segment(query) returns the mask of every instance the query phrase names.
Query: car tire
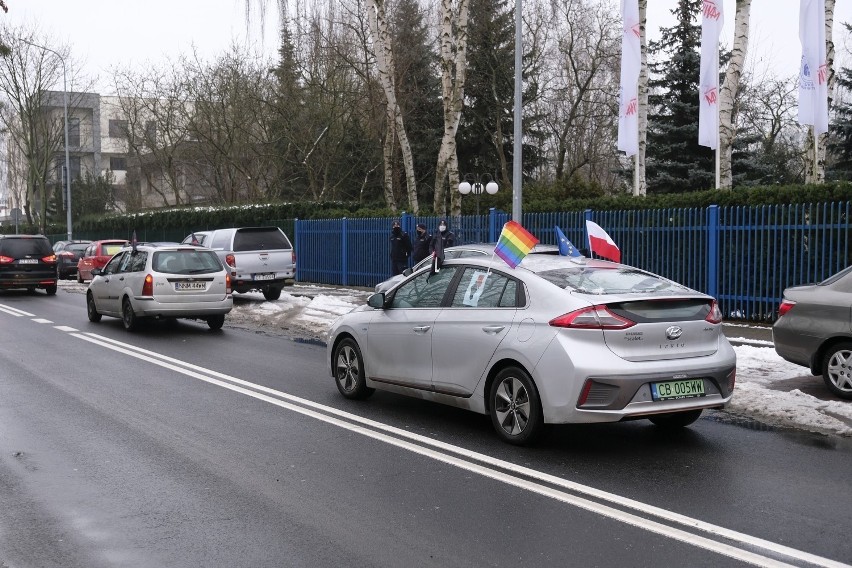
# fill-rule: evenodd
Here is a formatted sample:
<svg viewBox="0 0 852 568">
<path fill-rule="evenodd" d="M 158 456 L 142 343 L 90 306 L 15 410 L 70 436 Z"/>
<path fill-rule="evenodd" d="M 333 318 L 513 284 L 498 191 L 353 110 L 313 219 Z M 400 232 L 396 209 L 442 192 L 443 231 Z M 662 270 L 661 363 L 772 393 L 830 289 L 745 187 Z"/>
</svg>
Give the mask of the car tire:
<svg viewBox="0 0 852 568">
<path fill-rule="evenodd" d="M 846 400 L 852 400 L 852 343 L 846 342 L 836 344 L 830 348 L 823 359 L 822 370 L 822 375 L 828 389 L 835 395 Z"/>
<path fill-rule="evenodd" d="M 101 321 L 102 316 L 97 310 L 97 308 L 91 292 L 87 293 L 87 315 L 90 322 L 96 323 Z"/>
<path fill-rule="evenodd" d="M 367 386 L 362 355 L 356 341 L 350 338 L 345 338 L 335 347 L 333 359 L 335 381 L 339 391 L 345 398 L 357 400 L 366 399 L 374 393 L 374 389 Z"/>
<path fill-rule="evenodd" d="M 211 330 L 219 330 L 223 327 L 225 319 L 225 315 L 218 315 L 214 316 L 211 316 L 206 319 L 208 325 Z"/>
<path fill-rule="evenodd" d="M 80 284 L 84 283 L 84 281 L 79 271 L 76 276 L 77 283 L 81 283 Z"/>
<path fill-rule="evenodd" d="M 683 428 L 690 425 L 699 419 L 702 413 L 702 409 L 662 414 L 648 417 L 655 426 L 666 429 L 676 429 Z"/>
<path fill-rule="evenodd" d="M 138 328 L 139 320 L 134 311 L 131 302 L 126 296 L 122 303 L 122 308 L 121 317 L 124 327 L 128 331 L 133 331 Z"/>
<path fill-rule="evenodd" d="M 533 380 L 526 371 L 518 367 L 509 367 L 499 372 L 492 383 L 489 395 L 490 399 L 489 410 L 494 429 L 503 440 L 514 445 L 524 445 L 532 443 L 540 436 L 544 428 L 543 415 L 540 398 Z"/>
<path fill-rule="evenodd" d="M 27 287 L 26 292 L 27 290 L 27 294 L 32 295 L 34 295 L 36 292 L 36 288 L 31 286 L 32 287 Z"/>
<path fill-rule="evenodd" d="M 48 285 L 44 288 L 47 295 L 52 296 L 52 295 L 56 295 L 58 287 L 55 283 L 54 285 Z"/>
<path fill-rule="evenodd" d="M 273 301 L 279 299 L 281 294 L 281 287 L 276 287 L 270 286 L 270 287 L 263 289 L 263 295 L 267 301 Z"/>
</svg>

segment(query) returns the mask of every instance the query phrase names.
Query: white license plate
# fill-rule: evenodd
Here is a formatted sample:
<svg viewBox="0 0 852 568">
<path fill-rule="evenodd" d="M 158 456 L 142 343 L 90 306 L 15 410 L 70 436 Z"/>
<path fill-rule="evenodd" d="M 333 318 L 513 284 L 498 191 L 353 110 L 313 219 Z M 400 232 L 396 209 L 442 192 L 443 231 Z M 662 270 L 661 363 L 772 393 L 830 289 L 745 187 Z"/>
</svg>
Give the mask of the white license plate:
<svg viewBox="0 0 852 568">
<path fill-rule="evenodd" d="M 18 262 L 20 264 L 36 264 L 38 263 L 38 259 L 19 259 Z"/>
<path fill-rule="evenodd" d="M 197 290 L 205 290 L 205 283 L 201 282 L 176 282 L 175 287 L 176 291 Z"/>
<path fill-rule="evenodd" d="M 685 380 L 651 383 L 652 397 L 655 400 L 664 400 L 679 399 L 705 396 L 704 383 L 703 379 L 690 379 Z"/>
<path fill-rule="evenodd" d="M 259 280 L 271 280 L 275 278 L 275 274 L 273 273 L 265 273 L 261 274 L 255 274 L 254 276 L 254 280 L 258 281 Z"/>
</svg>

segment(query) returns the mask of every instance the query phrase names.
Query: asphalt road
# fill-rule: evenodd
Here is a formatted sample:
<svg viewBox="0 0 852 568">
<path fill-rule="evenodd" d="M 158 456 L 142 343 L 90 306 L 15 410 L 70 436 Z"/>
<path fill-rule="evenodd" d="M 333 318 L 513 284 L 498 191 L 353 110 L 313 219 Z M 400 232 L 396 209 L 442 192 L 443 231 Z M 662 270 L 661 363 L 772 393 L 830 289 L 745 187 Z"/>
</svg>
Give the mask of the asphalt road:
<svg viewBox="0 0 852 568">
<path fill-rule="evenodd" d="M 0 293 L 0 567 L 199 566 L 637 566 L 842 565 L 851 561 L 849 469 L 852 441 L 736 423 L 715 412 L 677 435 L 665 435 L 645 421 L 611 425 L 557 427 L 535 448 L 516 448 L 498 442 L 486 417 L 381 392 L 360 404 L 340 398 L 325 368 L 325 348 L 239 328 L 212 333 L 205 324 L 151 325 L 135 334 L 125 333 L 117 319 L 88 323 L 81 295 L 60 293 L 55 297 Z"/>
</svg>

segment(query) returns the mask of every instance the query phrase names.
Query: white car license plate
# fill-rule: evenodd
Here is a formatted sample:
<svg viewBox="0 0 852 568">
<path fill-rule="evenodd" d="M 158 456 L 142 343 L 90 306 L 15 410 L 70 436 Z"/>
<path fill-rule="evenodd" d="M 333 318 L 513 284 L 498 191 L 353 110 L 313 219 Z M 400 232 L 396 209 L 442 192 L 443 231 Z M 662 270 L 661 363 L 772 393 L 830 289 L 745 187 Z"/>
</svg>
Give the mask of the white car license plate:
<svg viewBox="0 0 852 568">
<path fill-rule="evenodd" d="M 262 273 L 260 274 L 254 274 L 254 280 L 258 281 L 259 280 L 271 280 L 275 278 L 275 274 L 273 273 Z"/>
<path fill-rule="evenodd" d="M 36 264 L 38 263 L 38 259 L 32 259 L 26 258 L 28 259 L 19 259 L 18 262 L 20 264 Z"/>
<path fill-rule="evenodd" d="M 654 400 L 665 400 L 700 397 L 705 395 L 704 382 L 702 379 L 689 379 L 687 380 L 670 381 L 666 382 L 651 383 L 652 396 Z"/>
<path fill-rule="evenodd" d="M 176 291 L 199 290 L 205 290 L 205 282 L 176 282 L 175 287 Z"/>
</svg>

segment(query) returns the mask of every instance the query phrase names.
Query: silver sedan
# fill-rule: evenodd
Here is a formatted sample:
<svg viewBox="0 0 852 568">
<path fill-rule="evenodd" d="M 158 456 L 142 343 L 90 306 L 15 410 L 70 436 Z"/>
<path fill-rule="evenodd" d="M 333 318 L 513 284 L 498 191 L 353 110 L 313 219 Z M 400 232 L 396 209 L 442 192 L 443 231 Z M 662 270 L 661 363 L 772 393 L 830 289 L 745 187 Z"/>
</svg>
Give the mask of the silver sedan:
<svg viewBox="0 0 852 568">
<path fill-rule="evenodd" d="M 679 428 L 697 421 L 703 409 L 723 407 L 731 398 L 735 380 L 736 355 L 721 330 L 721 312 L 713 298 L 653 274 L 611 262 L 546 255 L 529 255 L 516 270 L 484 257 L 449 259 L 437 274 L 422 268 L 388 293 L 375 293 L 366 304 L 339 318 L 329 331 L 328 366 L 342 396 L 360 400 L 381 389 L 489 414 L 497 434 L 510 443 L 523 444 L 533 441 L 546 424 L 608 422 L 646 417 L 660 427 Z"/>
<path fill-rule="evenodd" d="M 809 368 L 813 375 L 822 375 L 828 389 L 839 398 L 852 400 L 852 265 L 818 284 L 791 287 L 784 290 L 782 303 L 779 308 L 779 316 L 773 327 L 773 340 L 776 352 L 790 362 Z"/>
</svg>

